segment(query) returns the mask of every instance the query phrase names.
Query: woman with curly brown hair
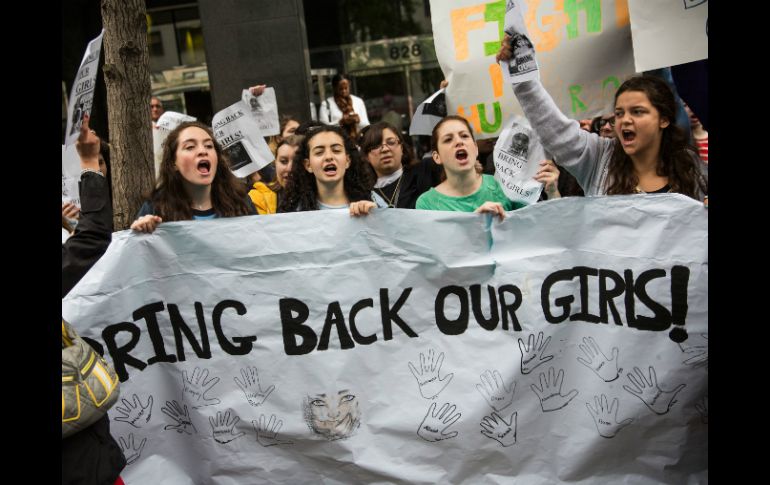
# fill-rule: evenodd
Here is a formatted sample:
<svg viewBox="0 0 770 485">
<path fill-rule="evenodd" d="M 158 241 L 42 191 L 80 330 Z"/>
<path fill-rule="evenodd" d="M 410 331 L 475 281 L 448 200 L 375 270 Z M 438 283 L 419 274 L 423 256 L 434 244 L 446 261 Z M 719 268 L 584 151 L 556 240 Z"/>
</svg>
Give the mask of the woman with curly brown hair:
<svg viewBox="0 0 770 485">
<path fill-rule="evenodd" d="M 574 175 L 587 195 L 610 195 L 676 192 L 702 201 L 707 194 L 707 170 L 681 129 L 674 124 L 676 108 L 674 95 L 664 81 L 656 77 L 643 75 L 630 78 L 622 84 L 615 95 L 614 122 L 615 138 L 603 138 L 580 129 L 577 123 L 563 115 L 538 79 L 514 85 L 514 92 L 527 118 L 540 137 L 546 150 L 555 157 L 558 163 Z M 506 35 L 497 58 L 504 61 L 511 57 L 510 38 Z"/>
<path fill-rule="evenodd" d="M 360 157 L 358 149 L 339 126 L 317 126 L 309 129 L 295 157 L 286 187 L 286 194 L 279 204 L 278 212 L 289 212 L 348 208 L 352 215 L 366 215 L 373 207 L 387 207 L 386 203 L 371 192 L 372 183 L 370 174 Z"/>
<path fill-rule="evenodd" d="M 186 122 L 181 124 L 168 135 L 164 145 L 159 177 L 157 185 L 141 208 L 136 219 L 130 228 L 140 232 L 153 232 L 162 221 L 198 220 L 249 215 L 253 215 L 257 213 L 243 186 L 230 171 L 229 162 L 209 127 L 199 122 Z"/>
</svg>

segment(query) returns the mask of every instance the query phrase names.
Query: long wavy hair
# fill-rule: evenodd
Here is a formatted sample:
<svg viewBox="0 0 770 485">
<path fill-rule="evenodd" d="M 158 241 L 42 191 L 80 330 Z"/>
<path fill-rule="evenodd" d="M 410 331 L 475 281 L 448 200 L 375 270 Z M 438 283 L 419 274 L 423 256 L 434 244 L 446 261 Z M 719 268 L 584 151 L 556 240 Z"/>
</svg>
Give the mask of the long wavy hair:
<svg viewBox="0 0 770 485">
<path fill-rule="evenodd" d="M 181 132 L 187 128 L 196 127 L 205 131 L 212 139 L 218 159 L 217 170 L 211 185 L 211 198 L 212 206 L 219 217 L 230 217 L 248 215 L 249 209 L 246 199 L 246 189 L 231 172 L 229 159 L 215 138 L 211 128 L 200 122 L 184 122 L 170 132 L 163 145 L 163 151 L 158 180 L 156 187 L 151 193 L 149 197 L 154 207 L 155 213 L 165 221 L 191 220 L 193 215 L 192 208 L 192 201 L 184 187 L 183 178 L 179 171 L 175 169 L 176 155 Z"/>
<path fill-rule="evenodd" d="M 335 133 L 342 138 L 345 151 L 350 158 L 350 164 L 345 173 L 343 180 L 343 187 L 346 195 L 350 202 L 354 202 L 362 200 L 370 200 L 373 183 L 371 176 L 360 156 L 359 152 L 353 141 L 348 137 L 340 127 L 336 126 L 323 125 L 308 129 L 295 155 L 283 198 L 279 203 L 278 212 L 287 212 L 319 210 L 317 181 L 314 174 L 305 170 L 304 161 L 310 157 L 309 145 L 311 140 L 320 133 L 329 132 Z"/>
<path fill-rule="evenodd" d="M 669 123 L 662 132 L 659 163 L 657 167 L 657 175 L 667 177 L 672 192 L 680 193 L 696 199 L 700 198 L 698 193 L 708 194 L 707 181 L 700 170 L 697 150 L 690 143 L 684 131 L 675 124 L 676 103 L 672 91 L 664 81 L 654 76 L 643 75 L 629 78 L 620 87 L 615 96 L 615 104 L 621 94 L 628 91 L 643 92 L 650 102 L 658 111 L 661 119 L 667 119 Z M 611 195 L 634 194 L 639 181 L 631 158 L 623 149 L 622 144 L 619 139 L 614 145 L 606 181 L 606 194 Z"/>
<path fill-rule="evenodd" d="M 403 136 L 401 132 L 388 122 L 381 121 L 364 128 L 360 139 L 361 153 L 365 161 L 369 152 L 380 148 L 383 142 L 385 129 L 389 129 L 393 133 L 394 133 L 401 144 L 402 150 L 402 156 L 401 163 L 405 172 L 418 163 L 413 156 L 413 149 L 409 140 Z M 370 163 L 365 163 L 370 170 L 372 176 L 376 179 L 376 173 Z"/>
</svg>

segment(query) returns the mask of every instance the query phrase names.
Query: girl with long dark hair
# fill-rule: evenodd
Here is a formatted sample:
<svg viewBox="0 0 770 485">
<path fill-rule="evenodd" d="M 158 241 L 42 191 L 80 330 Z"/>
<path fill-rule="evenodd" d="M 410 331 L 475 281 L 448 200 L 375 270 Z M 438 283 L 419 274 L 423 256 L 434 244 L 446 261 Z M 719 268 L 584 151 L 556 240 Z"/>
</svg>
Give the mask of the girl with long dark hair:
<svg viewBox="0 0 770 485">
<path fill-rule="evenodd" d="M 366 215 L 373 207 L 386 207 L 385 202 L 373 195 L 370 189 L 372 185 L 370 174 L 365 166 L 355 145 L 339 127 L 325 125 L 309 129 L 295 156 L 287 183 L 285 196 L 279 203 L 278 212 L 289 212 L 349 208 L 351 215 Z"/>
<path fill-rule="evenodd" d="M 707 194 L 707 171 L 681 129 L 674 124 L 676 107 L 673 94 L 664 81 L 656 77 L 643 75 L 630 78 L 622 84 L 615 95 L 614 116 L 614 127 L 616 138 L 603 138 L 580 129 L 577 123 L 565 117 L 537 79 L 514 85 L 514 92 L 526 116 L 541 139 L 546 150 L 554 156 L 560 165 L 573 174 L 587 195 L 617 195 L 624 194 L 677 192 L 702 201 Z M 511 56 L 510 37 L 505 35 L 497 60 L 508 60 Z"/>
<path fill-rule="evenodd" d="M 181 124 L 169 134 L 164 143 L 163 154 L 157 186 L 143 205 L 130 229 L 142 232 L 153 232 L 159 223 L 165 221 L 197 220 L 252 215 L 257 213 L 243 186 L 229 169 L 229 162 L 220 145 L 215 139 L 210 127 L 198 122 L 186 122 Z"/>
</svg>

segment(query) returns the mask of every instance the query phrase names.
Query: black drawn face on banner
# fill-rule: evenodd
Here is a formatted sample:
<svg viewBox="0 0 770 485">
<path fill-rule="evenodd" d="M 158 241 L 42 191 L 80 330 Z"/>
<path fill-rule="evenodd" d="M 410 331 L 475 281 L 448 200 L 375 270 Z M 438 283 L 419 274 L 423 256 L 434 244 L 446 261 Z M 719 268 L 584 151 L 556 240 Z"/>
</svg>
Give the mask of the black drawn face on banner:
<svg viewBox="0 0 770 485">
<path fill-rule="evenodd" d="M 361 417 L 357 396 L 347 388 L 336 393 L 325 394 L 321 393 L 308 395 L 304 403 L 305 418 L 308 425 L 313 432 L 329 440 L 335 440 L 350 437 L 359 426 Z"/>
<path fill-rule="evenodd" d="M 262 109 L 261 108 L 259 101 L 256 97 L 251 97 L 249 100 L 250 106 L 252 111 L 254 112 L 258 112 Z"/>
<path fill-rule="evenodd" d="M 528 153 L 529 138 L 526 134 L 522 133 L 515 133 L 512 138 L 511 146 L 511 150 L 514 156 L 525 158 L 527 157 Z"/>
</svg>

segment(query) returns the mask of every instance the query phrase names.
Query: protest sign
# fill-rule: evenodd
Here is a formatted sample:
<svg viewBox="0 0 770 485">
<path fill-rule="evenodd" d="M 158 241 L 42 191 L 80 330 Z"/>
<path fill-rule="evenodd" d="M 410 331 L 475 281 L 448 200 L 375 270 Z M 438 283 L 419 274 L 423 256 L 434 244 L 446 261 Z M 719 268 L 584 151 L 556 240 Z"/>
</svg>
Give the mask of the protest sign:
<svg viewBox="0 0 770 485">
<path fill-rule="evenodd" d="M 280 135 L 280 125 L 278 113 L 277 102 L 274 88 L 270 87 L 264 89 L 262 95 L 256 96 L 252 95 L 249 89 L 242 90 L 242 100 L 246 106 L 249 106 L 249 112 L 259 127 L 261 133 L 265 136 Z"/>
<path fill-rule="evenodd" d="M 78 138 L 82 121 L 83 115 L 91 113 L 99 59 L 104 31 L 102 31 L 96 38 L 89 42 L 77 73 L 70 93 L 65 134 L 65 146 L 72 145 Z"/>
<path fill-rule="evenodd" d="M 629 0 L 629 4 L 634 57 L 636 71 L 641 72 L 700 60 L 708 58 L 708 4 L 706 0 L 685 0 L 681 1 L 659 0 Z"/>
<path fill-rule="evenodd" d="M 220 143 L 230 159 L 230 167 L 235 177 L 245 177 L 269 164 L 274 158 L 264 139 L 260 129 L 255 120 L 248 114 L 250 109 L 243 101 L 239 101 L 215 114 L 212 121 L 212 126 L 216 140 Z"/>
<path fill-rule="evenodd" d="M 547 2 L 530 0 L 514 2 L 521 10 L 528 34 L 536 52 L 540 79 L 563 113 L 573 119 L 587 118 L 612 111 L 614 94 L 623 80 L 634 73 L 632 46 L 630 38 L 628 7 L 625 0 L 596 0 Z M 477 139 L 497 137 L 505 122 L 514 114 L 523 115 L 509 85 L 504 82 L 503 69 L 495 60 L 504 32 L 506 6 L 513 0 L 486 2 L 475 0 L 431 0 L 431 18 L 437 57 L 448 84 L 447 105 L 449 114 L 458 114 L 469 120 Z"/>
</svg>

